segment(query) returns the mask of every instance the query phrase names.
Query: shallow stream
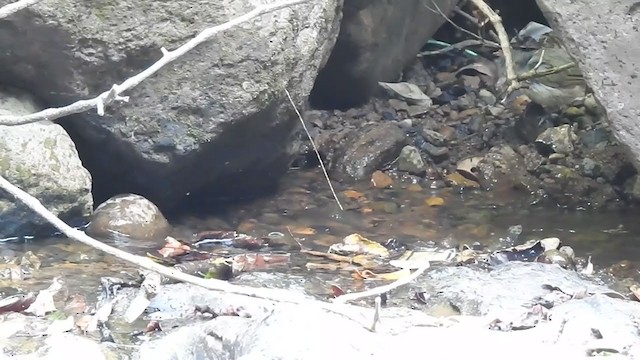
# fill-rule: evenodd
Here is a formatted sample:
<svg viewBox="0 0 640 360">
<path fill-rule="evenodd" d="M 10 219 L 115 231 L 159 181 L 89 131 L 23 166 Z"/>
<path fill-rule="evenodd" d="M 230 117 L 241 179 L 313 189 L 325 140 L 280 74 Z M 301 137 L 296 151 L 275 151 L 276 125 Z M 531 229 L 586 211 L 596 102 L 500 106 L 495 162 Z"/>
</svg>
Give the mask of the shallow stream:
<svg viewBox="0 0 640 360">
<path fill-rule="evenodd" d="M 489 192 L 474 192 L 456 193 L 453 189 L 432 190 L 413 184 L 396 183 L 387 189 L 376 189 L 367 184 L 350 187 L 334 183 L 338 195 L 346 210 L 340 211 L 322 174 L 319 170 L 292 170 L 282 183 L 280 190 L 275 194 L 227 209 L 220 213 L 198 217 L 190 216 L 174 221 L 175 235 L 187 238 L 197 232 L 209 230 L 233 230 L 258 237 L 271 239 L 272 247 L 267 251 L 292 252 L 291 264 L 276 271 L 289 273 L 302 281 L 307 276 L 316 283 L 321 272 L 308 272 L 304 266 L 307 257 L 296 253 L 300 246 L 296 241 L 312 249 L 323 251 L 352 232 L 385 244 L 390 238 L 407 245 L 421 244 L 454 247 L 478 243 L 490 249 L 499 249 L 505 246 L 501 239 L 505 237 L 510 226 L 521 225 L 523 230 L 517 242 L 535 238 L 558 237 L 566 245 L 573 247 L 578 258 L 591 256 L 597 270 L 605 272 L 616 268 L 619 276 L 638 279 L 638 260 L 640 256 L 640 243 L 636 238 L 640 228 L 636 212 L 569 211 L 558 208 L 534 207 L 520 201 L 517 193 L 501 194 Z M 133 276 L 135 268 L 111 257 L 62 237 L 25 241 L 2 244 L 2 255 L 9 257 L 32 251 L 42 262 L 42 267 L 29 279 L 18 283 L 5 280 L 2 286 L 7 296 L 11 288 L 31 290 L 47 286 L 53 276 L 64 274 L 71 292 L 84 294 L 92 299 L 97 293 L 100 276 Z M 141 255 L 159 249 L 163 244 L 131 242 L 111 242 L 117 247 Z M 441 206 L 428 206 L 426 199 L 438 197 L 445 201 Z M 340 277 L 350 278 L 349 274 L 338 274 L 334 272 L 323 278 L 337 281 Z M 270 286 L 269 277 L 265 277 L 263 286 Z"/>
</svg>

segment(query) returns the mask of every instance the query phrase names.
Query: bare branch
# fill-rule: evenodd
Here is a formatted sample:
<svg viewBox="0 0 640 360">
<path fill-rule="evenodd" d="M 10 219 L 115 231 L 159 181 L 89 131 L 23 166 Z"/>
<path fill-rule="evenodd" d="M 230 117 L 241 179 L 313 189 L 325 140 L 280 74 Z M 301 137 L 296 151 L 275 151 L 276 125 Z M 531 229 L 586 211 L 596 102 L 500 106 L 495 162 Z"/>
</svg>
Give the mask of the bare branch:
<svg viewBox="0 0 640 360">
<path fill-rule="evenodd" d="M 430 264 L 428 262 L 409 275 L 398 279 L 393 282 L 389 284 L 378 287 L 361 292 L 351 293 L 339 296 L 333 300 L 336 303 L 343 303 L 366 297 L 377 296 L 388 292 L 403 285 L 407 284 L 412 281 L 416 279 L 429 268 L 430 268 Z"/>
<path fill-rule="evenodd" d="M 494 44 L 491 42 L 487 42 L 483 40 L 467 39 L 469 40 L 464 40 L 455 44 L 450 45 L 440 49 L 431 51 L 424 51 L 417 54 L 417 57 L 422 57 L 436 55 L 445 53 L 450 51 L 457 50 L 463 50 L 468 47 L 475 46 L 484 46 L 488 45 L 489 46 L 494 47 Z M 495 47 L 500 47 L 497 43 Z"/>
<path fill-rule="evenodd" d="M 519 87 L 518 79 L 516 73 L 511 51 L 510 42 L 509 38 L 503 25 L 500 16 L 489 6 L 482 0 L 470 0 L 490 21 L 497 32 L 501 49 L 505 59 L 508 87 L 506 92 L 507 94 Z"/>
<path fill-rule="evenodd" d="M 290 103 L 294 109 L 310 142 L 319 161 L 322 170 L 331 192 L 335 200 L 341 211 L 345 211 L 334 189 L 323 161 L 321 156 L 314 141 L 311 136 L 301 115 L 295 104 L 292 99 L 290 94 L 286 88 L 284 90 L 287 96 Z"/>
<path fill-rule="evenodd" d="M 86 100 L 81 100 L 70 105 L 58 108 L 51 108 L 35 113 L 23 116 L 0 116 L 0 125 L 20 125 L 47 120 L 51 120 L 97 108 L 101 116 L 104 108 L 115 100 L 125 101 L 128 99 L 121 96 L 122 93 L 133 88 L 154 74 L 165 66 L 216 35 L 233 27 L 246 22 L 262 15 L 295 5 L 308 2 L 311 0 L 288 0 L 271 4 L 261 5 L 249 12 L 220 25 L 208 28 L 204 30 L 196 36 L 173 51 L 168 51 L 162 47 L 162 58 L 143 71 L 119 84 L 113 85 L 111 89 L 92 99 Z"/>
<path fill-rule="evenodd" d="M 0 19 L 5 18 L 21 10 L 36 4 L 44 0 L 20 0 L 13 3 L 3 6 L 0 10 Z"/>
</svg>

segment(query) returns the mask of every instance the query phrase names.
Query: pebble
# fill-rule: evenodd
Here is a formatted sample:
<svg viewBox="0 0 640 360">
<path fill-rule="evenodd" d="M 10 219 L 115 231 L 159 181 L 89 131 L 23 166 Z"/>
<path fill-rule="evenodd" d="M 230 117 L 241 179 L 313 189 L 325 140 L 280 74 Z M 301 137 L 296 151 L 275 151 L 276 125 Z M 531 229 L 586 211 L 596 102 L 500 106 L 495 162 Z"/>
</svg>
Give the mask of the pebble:
<svg viewBox="0 0 640 360">
<path fill-rule="evenodd" d="M 446 137 L 438 132 L 431 130 L 427 129 L 423 129 L 422 131 L 422 135 L 425 139 L 428 142 L 436 146 L 445 146 L 447 142 L 447 141 Z"/>
<path fill-rule="evenodd" d="M 497 102 L 495 95 L 489 91 L 485 89 L 480 89 L 478 92 L 478 96 L 482 101 L 488 105 L 493 105 Z"/>
<path fill-rule="evenodd" d="M 402 150 L 398 158 L 398 164 L 397 166 L 398 170 L 418 175 L 419 174 L 424 173 L 426 167 L 418 149 L 415 147 L 410 145 L 406 145 Z"/>
</svg>

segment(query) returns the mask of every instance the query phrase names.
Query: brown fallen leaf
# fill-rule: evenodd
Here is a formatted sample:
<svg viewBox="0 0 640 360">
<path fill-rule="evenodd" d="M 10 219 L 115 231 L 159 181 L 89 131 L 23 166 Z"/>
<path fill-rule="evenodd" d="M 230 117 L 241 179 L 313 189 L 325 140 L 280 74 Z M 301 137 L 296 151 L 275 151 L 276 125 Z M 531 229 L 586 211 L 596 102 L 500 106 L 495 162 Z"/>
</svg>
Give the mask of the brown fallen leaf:
<svg viewBox="0 0 640 360">
<path fill-rule="evenodd" d="M 446 176 L 446 180 L 447 180 L 454 185 L 455 185 L 467 188 L 478 188 L 481 186 L 478 182 L 468 179 L 458 172 L 454 172 Z"/>
<path fill-rule="evenodd" d="M 36 295 L 33 293 L 26 294 L 19 294 L 6 297 L 0 300 L 0 314 L 8 312 L 22 312 L 28 308 L 34 303 L 36 299 Z"/>
<path fill-rule="evenodd" d="M 162 249 L 158 250 L 158 252 L 162 257 L 166 258 L 170 258 L 179 256 L 184 254 L 191 250 L 190 246 L 172 237 L 167 236 L 165 240 L 165 244 Z"/>
<path fill-rule="evenodd" d="M 345 294 L 344 290 L 343 290 L 339 287 L 336 285 L 331 285 L 330 287 L 332 296 L 335 298 L 337 297 Z"/>
<path fill-rule="evenodd" d="M 329 253 L 317 251 L 303 249 L 299 251 L 306 254 L 325 258 L 343 263 L 350 264 L 356 264 L 362 266 L 366 268 L 372 268 L 378 266 L 378 263 L 374 261 L 373 256 L 367 255 L 346 256 L 333 253 Z"/>
<path fill-rule="evenodd" d="M 352 200 L 361 200 L 365 199 L 365 195 L 361 192 L 352 189 L 348 189 L 348 190 L 343 191 L 343 195 L 348 198 Z"/>
<path fill-rule="evenodd" d="M 290 232 L 295 234 L 302 235 L 307 235 L 307 236 L 316 234 L 316 230 L 310 227 L 291 225 L 288 228 Z"/>
<path fill-rule="evenodd" d="M 253 271 L 271 269 L 275 267 L 286 265 L 290 262 L 290 254 L 265 254 L 256 253 L 252 254 L 241 254 L 233 257 L 233 269 L 239 271 Z"/>
<path fill-rule="evenodd" d="M 352 271 L 358 268 L 356 266 L 351 264 L 342 262 L 334 263 L 318 263 L 308 262 L 305 267 L 309 270 L 314 270 L 337 271 Z"/>
<path fill-rule="evenodd" d="M 443 198 L 435 196 L 433 196 L 425 200 L 425 203 L 429 206 L 433 207 L 440 206 L 444 205 L 445 202 Z"/>
<path fill-rule="evenodd" d="M 379 189 L 386 188 L 392 185 L 393 181 L 390 176 L 381 171 L 378 170 L 373 173 L 371 179 L 371 183 L 374 187 Z"/>
</svg>

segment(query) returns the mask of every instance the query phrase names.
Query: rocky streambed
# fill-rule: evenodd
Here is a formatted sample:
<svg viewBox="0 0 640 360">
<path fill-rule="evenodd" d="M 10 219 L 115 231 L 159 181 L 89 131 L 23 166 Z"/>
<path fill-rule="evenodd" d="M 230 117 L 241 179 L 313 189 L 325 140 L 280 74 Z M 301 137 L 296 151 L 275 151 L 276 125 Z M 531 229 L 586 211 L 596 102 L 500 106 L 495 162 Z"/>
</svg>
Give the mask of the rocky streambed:
<svg viewBox="0 0 640 360">
<path fill-rule="evenodd" d="M 315 151 L 303 131 L 291 145 L 284 140 L 296 118 L 280 116 L 290 103 L 275 99 L 266 113 L 277 133 L 251 151 L 263 151 L 266 160 L 259 164 L 241 159 L 238 172 L 211 167 L 190 176 L 206 154 L 232 153 L 218 137 L 215 146 L 203 146 L 185 167 L 165 168 L 152 163 L 170 156 L 172 162 L 199 146 L 152 136 L 157 129 L 122 131 L 126 124 L 107 123 L 150 158 L 132 164 L 126 145 L 107 158 L 148 169 L 142 177 L 127 172 L 127 181 L 111 184 L 107 174 L 121 174 L 119 167 L 100 164 L 101 153 L 82 151 L 101 187 L 139 189 L 174 205 L 186 190 L 224 178 L 222 188 L 193 194 L 232 194 L 235 201 L 247 194 L 250 202 L 213 208 L 208 201 L 193 201 L 203 206 L 167 220 L 160 209 L 140 195 L 120 194 L 97 207 L 84 231 L 106 243 L 194 275 L 272 291 L 288 300 L 276 301 L 207 290 L 161 278 L 60 236 L 8 238 L 2 245 L 2 286 L 0 290 L 0 356 L 20 359 L 68 357 L 71 349 L 76 357 L 138 359 L 325 359 L 331 357 L 366 359 L 418 356 L 441 358 L 493 357 L 497 359 L 555 357 L 578 359 L 596 356 L 639 359 L 640 269 L 635 212 L 640 193 L 637 173 L 627 153 L 613 135 L 599 101 L 591 93 L 567 103 L 559 111 L 549 112 L 519 90 L 503 99 L 498 74 L 472 51 L 438 51 L 449 44 L 431 40 L 394 82 L 371 82 L 376 74 L 359 85 L 331 91 L 341 56 L 356 30 L 346 25 L 314 88 L 316 97 L 302 115 L 336 192 L 337 202 L 319 168 Z M 297 90 L 303 93 L 312 87 L 311 75 L 324 63 L 337 32 L 339 1 L 307 7 L 326 16 L 309 25 L 320 33 L 317 50 L 292 68 L 311 71 L 277 71 L 262 82 L 267 83 L 282 74 L 304 73 Z M 288 145 L 302 149 L 275 193 L 269 193 L 246 184 L 273 183 L 273 176 L 283 171 L 283 153 Z M 411 282 L 339 305 L 340 297 L 404 280 L 416 269 L 427 270 Z M 99 132 L 67 123 L 81 149 Z M 245 124 L 257 135 L 266 123 L 259 121 L 262 107 Z M 224 111 L 231 121 L 246 114 L 240 100 L 237 111 Z M 191 114 L 197 129 L 211 114 Z M 335 94 L 362 105 L 342 107 Z M 182 179 L 175 192 L 165 191 L 172 178 Z M 189 136 L 209 144 L 208 134 L 187 132 Z M 345 12 L 348 24 L 358 23 L 349 5 Z M 185 108 L 164 104 L 160 107 L 168 114 Z M 242 153 L 248 141 L 235 141 L 232 148 Z M 33 14 L 50 16 L 50 7 L 41 7 Z M 250 133 L 240 126 L 232 135 Z M 23 17 L 14 23 L 32 26 Z M 266 147 L 274 139 L 277 148 Z"/>
</svg>

